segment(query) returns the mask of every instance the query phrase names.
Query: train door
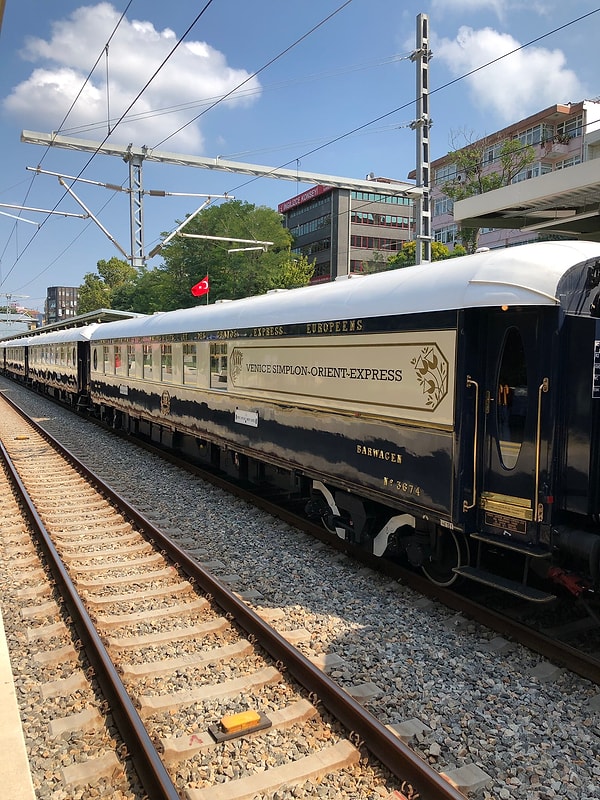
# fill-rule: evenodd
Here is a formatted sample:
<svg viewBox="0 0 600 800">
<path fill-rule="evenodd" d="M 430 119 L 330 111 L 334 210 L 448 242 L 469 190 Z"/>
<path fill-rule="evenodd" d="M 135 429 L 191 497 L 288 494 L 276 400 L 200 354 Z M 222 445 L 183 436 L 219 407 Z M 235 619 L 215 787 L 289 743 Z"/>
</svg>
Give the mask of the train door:
<svg viewBox="0 0 600 800">
<path fill-rule="evenodd" d="M 88 341 L 77 342 L 77 370 L 78 392 L 79 396 L 89 394 L 90 357 L 90 345 Z"/>
<path fill-rule="evenodd" d="M 487 343 L 480 402 L 480 486 L 478 508 L 478 529 L 484 533 L 531 544 L 537 541 L 537 522 L 541 521 L 539 501 L 543 481 L 547 481 L 547 449 L 541 445 L 546 432 L 542 429 L 548 402 L 550 354 L 544 346 L 543 314 L 539 308 L 528 310 L 487 311 L 485 323 Z"/>
</svg>

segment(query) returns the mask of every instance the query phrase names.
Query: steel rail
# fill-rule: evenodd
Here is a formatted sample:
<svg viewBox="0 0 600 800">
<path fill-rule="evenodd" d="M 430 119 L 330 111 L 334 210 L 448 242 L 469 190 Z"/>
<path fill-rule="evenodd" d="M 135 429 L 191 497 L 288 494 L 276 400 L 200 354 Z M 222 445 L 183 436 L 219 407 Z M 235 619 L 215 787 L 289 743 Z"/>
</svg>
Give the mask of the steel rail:
<svg viewBox="0 0 600 800">
<path fill-rule="evenodd" d="M 24 508 L 25 513 L 38 537 L 48 561 L 50 569 L 57 584 L 85 649 L 86 655 L 93 667 L 101 689 L 110 706 L 110 711 L 127 748 L 140 780 L 149 797 L 158 800 L 180 800 L 180 795 L 171 780 L 111 660 L 43 523 L 4 445 L 0 441 L 0 453 Z"/>
<path fill-rule="evenodd" d="M 274 629 L 266 623 L 247 605 L 202 567 L 101 479 L 98 475 L 79 461 L 75 455 L 57 441 L 36 420 L 31 420 L 23 410 L 9 400 L 10 404 L 48 441 L 84 475 L 100 489 L 155 545 L 165 552 L 178 568 L 214 600 L 222 609 L 235 617 L 235 621 L 293 676 L 306 690 L 316 695 L 327 710 L 349 730 L 372 755 L 384 765 L 401 781 L 409 782 L 418 793 L 429 800 L 464 800 L 464 795 L 459 791 L 353 698 L 324 672 L 316 666 Z"/>
</svg>

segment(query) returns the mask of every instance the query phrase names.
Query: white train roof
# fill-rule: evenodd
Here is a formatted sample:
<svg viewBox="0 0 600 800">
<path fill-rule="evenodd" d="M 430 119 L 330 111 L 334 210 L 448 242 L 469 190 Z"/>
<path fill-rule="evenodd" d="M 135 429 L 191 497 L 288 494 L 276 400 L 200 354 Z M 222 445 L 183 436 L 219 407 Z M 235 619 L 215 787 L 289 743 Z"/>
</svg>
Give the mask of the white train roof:
<svg viewBox="0 0 600 800">
<path fill-rule="evenodd" d="M 477 307 L 544 305 L 559 305 L 556 293 L 559 280 L 573 266 L 589 259 L 600 258 L 600 243 L 581 241 L 535 242 L 442 261 L 313 286 L 278 292 L 233 301 L 155 314 L 147 317 L 100 324 L 91 334 L 91 341 L 111 338 L 138 337 L 269 326 L 449 310 Z"/>
</svg>

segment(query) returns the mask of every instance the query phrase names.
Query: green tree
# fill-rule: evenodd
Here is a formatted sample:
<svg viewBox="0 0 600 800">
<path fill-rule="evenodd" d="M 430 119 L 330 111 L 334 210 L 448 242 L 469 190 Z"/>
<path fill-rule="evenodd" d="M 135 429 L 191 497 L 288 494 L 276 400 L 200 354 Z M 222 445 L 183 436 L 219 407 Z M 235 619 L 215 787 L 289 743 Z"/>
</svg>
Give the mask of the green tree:
<svg viewBox="0 0 600 800">
<path fill-rule="evenodd" d="M 415 265 L 416 259 L 416 244 L 415 240 L 411 240 L 404 243 L 400 251 L 393 254 L 388 260 L 388 268 L 400 268 Z M 436 241 L 431 241 L 431 260 L 434 261 L 444 260 L 466 254 L 466 250 L 462 245 L 457 245 L 451 252 L 446 245 Z"/>
<path fill-rule="evenodd" d="M 121 284 L 113 293 L 113 308 L 125 311 L 150 314 L 160 311 L 167 310 L 177 307 L 172 304 L 172 288 L 170 275 L 164 267 L 160 267 L 150 270 L 144 270 L 139 272 L 134 282 Z"/>
<path fill-rule="evenodd" d="M 123 286 L 133 284 L 138 276 L 138 271 L 126 261 L 114 257 L 107 260 L 98 260 L 97 265 L 97 273 L 85 273 L 83 283 L 79 288 L 79 294 L 78 309 L 79 313 L 86 313 L 101 308 L 113 308 L 114 294 Z"/>
<path fill-rule="evenodd" d="M 523 145 L 519 139 L 511 139 L 500 142 L 490 137 L 474 141 L 463 131 L 454 137 L 460 136 L 467 144 L 448 153 L 449 163 L 456 165 L 456 176 L 441 186 L 442 191 L 455 202 L 463 199 L 509 185 L 520 172 L 536 160 L 535 149 L 530 145 Z M 462 242 L 468 252 L 476 252 L 480 229 L 460 226 L 459 233 Z M 491 165 L 488 159 L 490 153 L 494 154 Z"/>
<path fill-rule="evenodd" d="M 168 308 L 188 307 L 205 301 L 191 295 L 190 288 L 208 275 L 210 282 L 210 302 L 222 299 L 235 299 L 258 294 L 277 288 L 288 288 L 308 283 L 314 269 L 305 258 L 297 257 L 291 253 L 292 236 L 282 225 L 280 215 L 272 209 L 263 206 L 259 207 L 240 201 L 232 201 L 221 205 L 206 208 L 184 228 L 183 233 L 211 237 L 221 237 L 273 243 L 265 249 L 260 245 L 213 239 L 175 237 L 162 251 L 167 275 L 164 286 Z"/>
<path fill-rule="evenodd" d="M 85 273 L 83 283 L 79 286 L 78 297 L 78 313 L 82 314 L 102 308 L 111 308 L 111 296 L 108 288 L 99 275 L 92 273 Z"/>
<path fill-rule="evenodd" d="M 206 302 L 206 297 L 196 298 L 191 293 L 190 288 L 208 275 L 210 282 L 209 303 L 221 299 L 234 299 L 262 293 L 278 288 L 291 288 L 308 284 L 315 268 L 305 256 L 298 256 L 291 251 L 292 236 L 282 225 L 280 215 L 272 209 L 238 201 L 233 201 L 217 206 L 210 206 L 193 218 L 182 232 L 209 237 L 222 237 L 274 243 L 268 247 L 212 238 L 188 238 L 177 235 L 160 251 L 164 261 L 155 268 L 138 270 L 117 258 L 98 262 L 98 273 L 87 273 L 80 289 L 81 311 L 87 311 L 102 307 L 145 313 L 188 307 Z M 243 248 L 256 247 L 250 251 Z"/>
<path fill-rule="evenodd" d="M 371 258 L 362 260 L 361 265 L 362 269 L 361 274 L 373 274 L 379 272 L 386 271 L 391 268 L 389 265 L 389 260 L 383 252 L 376 250 L 373 253 Z"/>
</svg>

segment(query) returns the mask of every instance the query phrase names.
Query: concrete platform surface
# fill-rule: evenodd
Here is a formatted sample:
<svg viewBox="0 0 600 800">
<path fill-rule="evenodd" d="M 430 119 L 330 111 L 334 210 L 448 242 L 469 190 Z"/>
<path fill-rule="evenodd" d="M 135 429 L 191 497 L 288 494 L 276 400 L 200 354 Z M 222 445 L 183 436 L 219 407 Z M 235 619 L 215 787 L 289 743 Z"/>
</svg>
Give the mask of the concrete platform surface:
<svg viewBox="0 0 600 800">
<path fill-rule="evenodd" d="M 19 712 L 2 615 L 0 608 L 0 774 L 2 778 L 2 797 L 6 800 L 35 800 L 35 797 Z"/>
</svg>

